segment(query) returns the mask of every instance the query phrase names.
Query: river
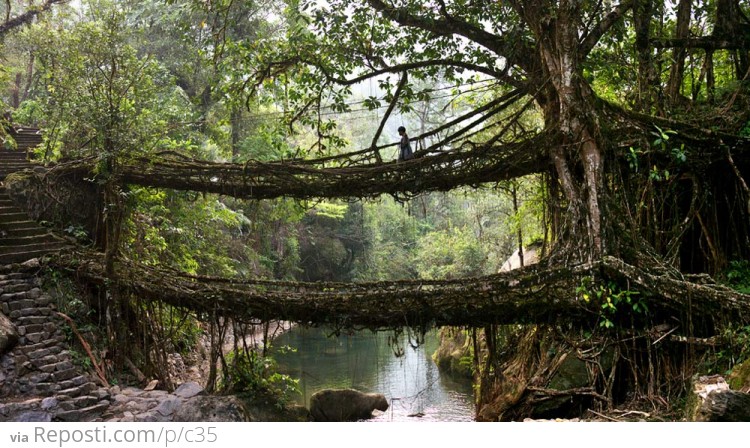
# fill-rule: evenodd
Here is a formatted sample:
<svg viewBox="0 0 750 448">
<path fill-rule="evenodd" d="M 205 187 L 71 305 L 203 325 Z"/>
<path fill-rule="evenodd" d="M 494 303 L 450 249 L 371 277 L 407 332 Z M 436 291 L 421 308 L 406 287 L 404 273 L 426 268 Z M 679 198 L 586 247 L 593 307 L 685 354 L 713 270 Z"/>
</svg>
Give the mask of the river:
<svg viewBox="0 0 750 448">
<path fill-rule="evenodd" d="M 298 403 L 308 407 L 310 396 L 318 390 L 329 388 L 351 388 L 367 392 L 383 393 L 390 404 L 389 410 L 377 416 L 370 421 L 471 421 L 474 417 L 473 395 L 470 381 L 457 381 L 439 371 L 431 357 L 438 345 L 438 337 L 436 332 L 427 333 L 425 343 L 414 349 L 404 336 L 395 344 L 389 344 L 390 332 L 359 331 L 330 337 L 331 329 L 296 327 L 274 339 L 273 355 L 281 371 L 299 379 L 301 394 Z M 393 351 L 403 351 L 402 355 L 397 357 Z M 283 349 L 290 346 L 294 352 Z"/>
</svg>

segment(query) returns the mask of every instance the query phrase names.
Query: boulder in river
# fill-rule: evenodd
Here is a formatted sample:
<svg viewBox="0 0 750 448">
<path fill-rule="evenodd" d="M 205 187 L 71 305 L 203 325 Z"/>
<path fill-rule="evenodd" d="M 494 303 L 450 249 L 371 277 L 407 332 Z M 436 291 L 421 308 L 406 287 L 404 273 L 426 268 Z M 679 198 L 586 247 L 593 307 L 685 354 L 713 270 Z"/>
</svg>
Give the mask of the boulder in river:
<svg viewBox="0 0 750 448">
<path fill-rule="evenodd" d="M 351 389 L 324 389 L 313 394 L 310 400 L 310 413 L 315 421 L 324 422 L 334 422 L 353 421 L 371 418 L 373 410 L 377 409 L 381 411 L 387 410 L 389 406 L 384 394 L 366 393 Z"/>
</svg>

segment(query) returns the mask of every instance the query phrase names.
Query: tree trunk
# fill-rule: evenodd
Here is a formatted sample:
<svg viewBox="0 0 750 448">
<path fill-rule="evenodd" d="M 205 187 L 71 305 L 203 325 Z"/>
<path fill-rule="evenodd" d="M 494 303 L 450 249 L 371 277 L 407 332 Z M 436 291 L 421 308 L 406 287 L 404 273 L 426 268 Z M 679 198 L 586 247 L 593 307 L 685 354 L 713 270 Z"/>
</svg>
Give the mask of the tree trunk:
<svg viewBox="0 0 750 448">
<path fill-rule="evenodd" d="M 718 38 L 736 39 L 741 37 L 741 11 L 738 0 L 717 0 L 716 5 L 716 18 L 713 33 L 713 37 Z"/>
<path fill-rule="evenodd" d="M 522 268 L 525 264 L 524 263 L 523 238 L 522 228 L 520 224 L 520 218 L 518 215 L 519 210 L 516 184 L 514 182 L 511 188 L 512 202 L 514 215 L 519 219 L 519 224 L 517 230 L 517 239 L 518 251 L 519 263 Z"/>
<path fill-rule="evenodd" d="M 35 57 L 33 52 L 30 52 L 29 59 L 27 64 L 26 77 L 26 83 L 19 101 L 22 102 L 26 100 L 31 90 L 32 85 L 34 77 L 34 69 Z"/>
<path fill-rule="evenodd" d="M 597 259 L 606 252 L 601 220 L 601 199 L 603 180 L 603 154 L 599 128 L 591 88 L 583 77 L 580 62 L 577 25 L 581 19 L 577 2 L 562 1 L 555 14 L 556 18 L 552 21 L 547 14 L 526 18 L 534 21 L 534 29 L 539 35 L 539 48 L 542 64 L 552 87 L 549 97 L 554 99 L 554 103 L 542 104 L 547 126 L 555 126 L 560 132 L 560 144 L 551 149 L 550 155 L 568 203 L 567 228 L 562 235 L 562 250 L 572 252 L 578 261 Z"/>
<path fill-rule="evenodd" d="M 638 90 L 636 104 L 636 108 L 647 113 L 655 101 L 655 93 L 654 89 L 655 79 L 655 72 L 649 39 L 651 19 L 653 15 L 653 0 L 638 0 L 634 6 L 633 16 L 636 39 L 635 41 L 638 54 Z"/>
<path fill-rule="evenodd" d="M 667 94 L 668 100 L 672 105 L 676 104 L 679 97 L 683 81 L 684 63 L 687 52 L 684 47 L 678 47 L 673 50 L 673 60 L 667 88 Z M 692 9 L 692 0 L 681 0 L 678 7 L 676 37 L 678 39 L 686 39 L 689 35 L 689 28 Z"/>
<path fill-rule="evenodd" d="M 239 155 L 239 144 L 241 139 L 242 125 L 242 108 L 239 106 L 233 106 L 230 114 L 231 130 L 231 136 L 232 158 L 233 160 L 237 160 Z"/>
<path fill-rule="evenodd" d="M 22 77 L 21 73 L 16 73 L 15 81 L 11 89 L 11 104 L 10 104 L 13 109 L 18 109 L 20 102 L 20 93 Z"/>
<path fill-rule="evenodd" d="M 716 13 L 716 20 L 712 36 L 717 39 L 735 40 L 740 39 L 746 39 L 748 24 L 744 24 L 740 21 L 743 16 L 738 0 L 717 0 Z M 737 73 L 736 74 L 737 79 L 743 79 L 747 74 L 750 67 L 748 55 L 748 52 L 744 50 L 737 50 L 732 54 L 735 64 Z M 743 26 L 747 30 L 743 33 Z"/>
</svg>

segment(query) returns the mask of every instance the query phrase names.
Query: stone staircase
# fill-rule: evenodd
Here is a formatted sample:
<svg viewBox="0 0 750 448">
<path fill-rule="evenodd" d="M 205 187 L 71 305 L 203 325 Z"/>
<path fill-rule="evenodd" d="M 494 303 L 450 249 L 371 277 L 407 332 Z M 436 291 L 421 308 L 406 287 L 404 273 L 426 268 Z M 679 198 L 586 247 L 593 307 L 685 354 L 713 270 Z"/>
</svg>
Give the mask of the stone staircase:
<svg viewBox="0 0 750 448">
<path fill-rule="evenodd" d="M 36 274 L 41 268 L 36 258 L 64 248 L 68 243 L 30 219 L 26 212 L 15 204 L 5 190 L 4 182 L 9 174 L 34 167 L 28 158 L 29 151 L 42 142 L 41 135 L 36 129 L 16 128 L 10 131 L 17 143 L 17 150 L 0 149 L 0 316 L 6 324 L 2 330 L 11 332 L 0 336 L 1 347 L 0 356 L 0 421 L 88 421 L 96 419 L 110 406 L 108 390 L 98 387 L 74 362 L 63 330 L 68 325 L 57 315 L 54 300 L 43 292 Z"/>
<path fill-rule="evenodd" d="M 52 235 L 48 230 L 40 226 L 29 218 L 25 211 L 15 205 L 4 189 L 0 188 L 0 265 L 21 262 L 57 251 L 66 246 L 65 241 Z M 27 155 L 30 150 L 39 145 L 42 141 L 41 135 L 38 130 L 30 128 L 15 128 L 11 133 L 16 140 L 17 150 L 0 149 L 0 187 L 8 174 L 27 169 L 31 169 L 35 166 L 29 162 Z"/>
<path fill-rule="evenodd" d="M 42 139 L 40 131 L 36 129 L 17 127 L 9 132 L 16 142 L 17 146 L 17 150 L 0 149 L 0 182 L 2 182 L 8 174 L 26 169 L 30 169 L 34 167 L 29 161 L 29 152 L 42 143 Z"/>
<path fill-rule="evenodd" d="M 109 407 L 109 392 L 97 386 L 79 367 L 75 366 L 62 329 L 68 325 L 56 314 L 54 300 L 42 291 L 35 273 L 40 267 L 33 262 L 0 267 L 0 312 L 9 317 L 17 334 L 17 343 L 10 351 L 0 356 L 0 421 L 88 421 L 96 418 Z"/>
</svg>

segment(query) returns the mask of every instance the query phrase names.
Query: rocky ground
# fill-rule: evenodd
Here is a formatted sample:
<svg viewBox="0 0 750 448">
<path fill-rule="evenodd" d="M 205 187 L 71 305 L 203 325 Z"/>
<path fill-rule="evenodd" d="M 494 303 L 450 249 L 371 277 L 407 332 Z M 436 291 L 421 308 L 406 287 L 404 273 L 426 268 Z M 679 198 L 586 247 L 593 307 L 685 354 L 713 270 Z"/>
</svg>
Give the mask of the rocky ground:
<svg viewBox="0 0 750 448">
<path fill-rule="evenodd" d="M 217 396 L 205 395 L 204 389 L 194 381 L 181 384 L 173 393 L 160 390 L 146 390 L 133 387 L 120 387 L 100 388 L 93 392 L 91 398 L 87 398 L 84 404 L 63 396 L 37 397 L 0 404 L 0 421 L 39 422 L 62 421 L 133 422 L 235 422 L 262 421 L 308 421 L 307 410 L 298 406 L 281 410 L 269 403 L 259 400 L 244 399 L 236 396 Z"/>
</svg>

